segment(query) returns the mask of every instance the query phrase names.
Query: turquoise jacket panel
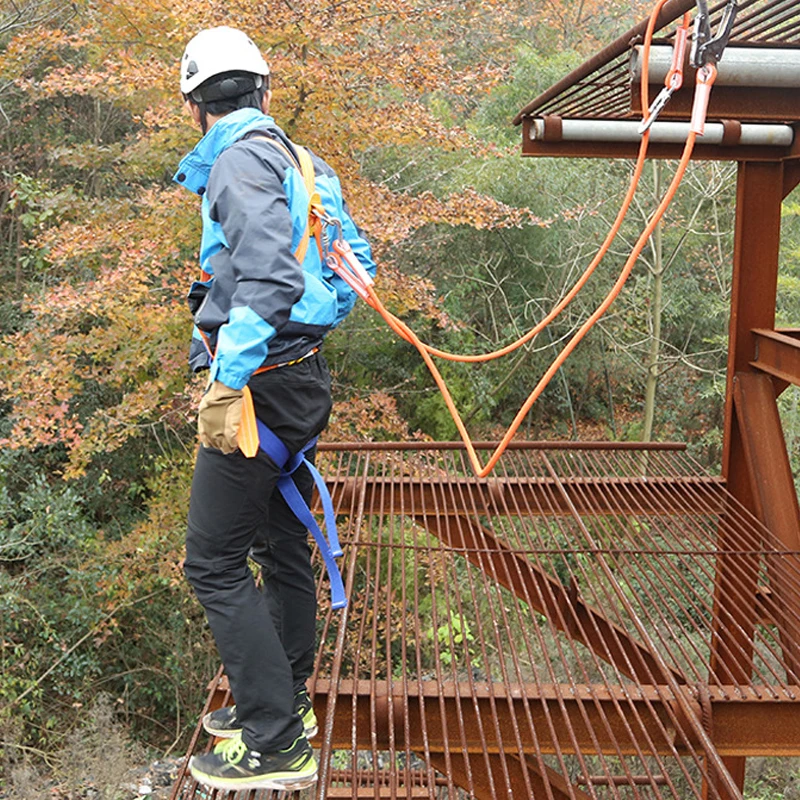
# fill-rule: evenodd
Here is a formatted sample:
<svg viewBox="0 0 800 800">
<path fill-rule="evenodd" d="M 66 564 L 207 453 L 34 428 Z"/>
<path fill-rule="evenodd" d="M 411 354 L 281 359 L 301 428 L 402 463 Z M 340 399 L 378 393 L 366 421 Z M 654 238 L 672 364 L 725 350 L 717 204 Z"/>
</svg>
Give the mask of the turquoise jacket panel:
<svg viewBox="0 0 800 800">
<path fill-rule="evenodd" d="M 174 180 L 200 196 L 203 227 L 200 249 L 200 265 L 209 278 L 193 283 L 188 297 L 196 326 L 190 359 L 193 369 L 211 368 L 211 378 L 234 388 L 242 388 L 257 368 L 298 358 L 321 344 L 327 332 L 343 320 L 355 304 L 356 294 L 322 262 L 313 239 L 301 266 L 293 255 L 306 229 L 309 196 L 295 158 L 264 138 L 265 134 L 293 153 L 294 147 L 271 118 L 254 109 L 241 109 L 219 119 L 189 154 L 182 159 Z M 339 179 L 324 161 L 312 153 L 316 187 L 328 215 L 341 220 L 343 234 L 368 272 L 376 274 L 370 246 L 352 219 L 343 198 Z M 207 333 L 215 357 L 207 355 L 198 331 Z M 328 226 L 328 236 L 335 236 L 335 226 Z"/>
</svg>

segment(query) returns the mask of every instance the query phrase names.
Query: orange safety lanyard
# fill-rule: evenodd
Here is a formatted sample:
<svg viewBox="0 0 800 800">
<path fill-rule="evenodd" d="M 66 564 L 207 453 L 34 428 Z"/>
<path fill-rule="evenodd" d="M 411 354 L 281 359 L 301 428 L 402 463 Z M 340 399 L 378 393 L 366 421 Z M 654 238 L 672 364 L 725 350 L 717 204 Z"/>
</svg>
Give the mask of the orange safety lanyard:
<svg viewBox="0 0 800 800">
<path fill-rule="evenodd" d="M 680 162 L 668 189 L 651 219 L 635 244 L 616 281 L 606 297 L 564 347 L 529 395 L 487 463 L 482 465 L 444 379 L 433 361 L 432 356 L 463 362 L 487 361 L 505 355 L 530 340 L 557 316 L 576 295 L 605 255 L 618 232 L 631 203 L 642 173 L 649 142 L 649 128 L 643 132 L 638 158 L 626 197 L 609 233 L 592 262 L 573 288 L 542 321 L 514 343 L 491 353 L 469 356 L 451 354 L 424 344 L 405 323 L 387 310 L 369 282 L 359 282 L 354 256 L 350 253 L 340 253 L 334 245 L 328 263 L 378 312 L 397 335 L 415 346 L 419 352 L 441 392 L 466 448 L 471 465 L 477 477 L 485 477 L 492 471 L 533 405 L 573 350 L 606 311 L 620 293 L 644 247 L 672 201 L 688 166 L 697 136 L 702 135 L 710 90 L 716 76 L 716 69 L 710 64 L 698 72 L 691 126 Z M 646 32 L 642 54 L 641 99 L 642 108 L 648 109 L 648 79 L 650 50 L 657 19 L 667 0 L 659 0 L 651 14 Z M 687 16 L 683 16 L 683 29 L 688 26 Z"/>
</svg>

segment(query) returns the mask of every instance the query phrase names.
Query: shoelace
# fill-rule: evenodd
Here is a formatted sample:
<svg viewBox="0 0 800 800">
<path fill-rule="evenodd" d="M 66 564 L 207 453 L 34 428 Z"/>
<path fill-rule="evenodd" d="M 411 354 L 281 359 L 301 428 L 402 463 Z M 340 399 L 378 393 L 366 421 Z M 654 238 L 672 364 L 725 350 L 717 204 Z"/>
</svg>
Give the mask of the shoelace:
<svg viewBox="0 0 800 800">
<path fill-rule="evenodd" d="M 215 748 L 215 752 L 223 757 L 228 763 L 237 764 L 244 756 L 248 750 L 247 746 L 240 737 L 233 737 L 222 741 Z"/>
</svg>

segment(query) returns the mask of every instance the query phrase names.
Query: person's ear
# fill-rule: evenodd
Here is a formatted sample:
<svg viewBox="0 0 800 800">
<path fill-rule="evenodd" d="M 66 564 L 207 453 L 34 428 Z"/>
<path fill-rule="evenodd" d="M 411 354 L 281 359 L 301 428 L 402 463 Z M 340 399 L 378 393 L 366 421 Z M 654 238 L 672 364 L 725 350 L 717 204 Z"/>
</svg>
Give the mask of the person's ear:
<svg viewBox="0 0 800 800">
<path fill-rule="evenodd" d="M 185 101 L 184 105 L 192 117 L 193 121 L 197 127 L 201 127 L 201 114 L 200 109 L 198 105 L 187 98 Z"/>
<path fill-rule="evenodd" d="M 272 90 L 267 90 L 264 95 L 261 102 L 261 106 L 262 112 L 266 115 L 268 115 L 272 96 Z"/>
</svg>

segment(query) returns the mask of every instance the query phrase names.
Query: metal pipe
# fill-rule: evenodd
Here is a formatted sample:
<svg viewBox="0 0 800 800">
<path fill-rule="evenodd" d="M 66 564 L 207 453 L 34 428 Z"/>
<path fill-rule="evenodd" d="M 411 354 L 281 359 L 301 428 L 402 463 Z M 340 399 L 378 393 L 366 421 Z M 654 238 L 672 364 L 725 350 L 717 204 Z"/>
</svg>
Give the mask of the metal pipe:
<svg viewBox="0 0 800 800">
<path fill-rule="evenodd" d="M 718 74 L 715 82 L 717 86 L 740 86 L 796 89 L 800 84 L 800 50 L 785 48 L 764 48 L 728 47 L 718 65 Z M 651 48 L 648 80 L 651 85 L 663 83 L 671 67 L 672 59 L 672 47 L 668 45 L 655 45 Z M 637 83 L 641 77 L 641 44 L 633 48 L 630 67 L 632 80 Z"/>
<path fill-rule="evenodd" d="M 652 450 L 685 451 L 687 447 L 685 443 L 677 442 L 638 442 L 624 441 L 616 442 L 594 441 L 540 441 L 514 440 L 508 444 L 507 450 L 549 449 L 586 450 Z M 320 442 L 317 447 L 317 451 L 334 451 L 355 452 L 374 451 L 391 452 L 414 451 L 439 451 L 466 450 L 463 441 L 434 442 L 430 441 L 394 441 L 388 442 L 354 441 L 352 442 Z M 499 445 L 499 441 L 477 441 L 472 443 L 475 449 L 494 450 Z"/>
<path fill-rule="evenodd" d="M 607 142 L 640 142 L 639 121 L 615 120 L 586 120 L 560 119 L 561 133 L 557 140 L 566 141 Z M 773 146 L 788 147 L 793 143 L 794 133 L 792 126 L 779 124 L 742 124 L 739 139 L 734 144 L 745 146 Z M 684 143 L 690 132 L 690 122 L 657 122 L 651 126 L 651 143 Z M 698 143 L 719 145 L 723 143 L 725 127 L 722 123 L 706 123 L 704 134 L 697 139 Z M 555 141 L 547 118 L 539 118 L 532 121 L 530 137 L 532 141 L 542 140 Z"/>
</svg>

